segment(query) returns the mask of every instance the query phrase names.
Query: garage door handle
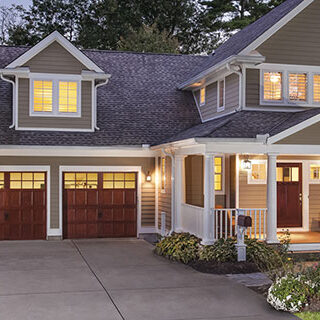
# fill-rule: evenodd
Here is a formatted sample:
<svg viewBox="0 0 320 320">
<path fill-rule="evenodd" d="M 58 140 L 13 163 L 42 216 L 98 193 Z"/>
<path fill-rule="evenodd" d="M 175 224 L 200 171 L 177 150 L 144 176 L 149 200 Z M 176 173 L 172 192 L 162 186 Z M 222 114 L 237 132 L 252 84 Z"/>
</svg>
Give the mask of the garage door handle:
<svg viewBox="0 0 320 320">
<path fill-rule="evenodd" d="M 98 218 L 102 218 L 103 215 L 102 212 L 99 212 L 98 214 Z"/>
<path fill-rule="evenodd" d="M 4 215 L 5 220 L 8 220 L 9 216 L 9 213 L 5 212 Z"/>
</svg>

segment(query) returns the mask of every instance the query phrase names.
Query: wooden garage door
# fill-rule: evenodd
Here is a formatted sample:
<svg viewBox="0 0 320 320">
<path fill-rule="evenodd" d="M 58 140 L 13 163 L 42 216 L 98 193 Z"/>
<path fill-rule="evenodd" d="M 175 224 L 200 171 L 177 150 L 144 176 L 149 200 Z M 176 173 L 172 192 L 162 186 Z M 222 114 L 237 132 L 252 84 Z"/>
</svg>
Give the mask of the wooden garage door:
<svg viewBox="0 0 320 320">
<path fill-rule="evenodd" d="M 46 173 L 42 172 L 0 172 L 0 240 L 21 240 L 46 239 Z"/>
<path fill-rule="evenodd" d="M 91 172 L 89 173 L 69 172 L 64 174 L 64 194 L 63 198 L 64 208 L 64 238 L 89 238 L 122 237 L 132 237 L 136 236 L 137 230 L 137 175 L 135 172 L 95 173 Z"/>
</svg>

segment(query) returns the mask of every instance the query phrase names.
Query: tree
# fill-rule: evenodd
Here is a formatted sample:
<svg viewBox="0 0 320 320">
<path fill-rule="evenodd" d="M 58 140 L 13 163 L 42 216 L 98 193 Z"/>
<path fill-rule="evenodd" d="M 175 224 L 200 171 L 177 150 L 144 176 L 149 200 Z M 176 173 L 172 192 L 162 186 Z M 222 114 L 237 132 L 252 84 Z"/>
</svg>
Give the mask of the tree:
<svg viewBox="0 0 320 320">
<path fill-rule="evenodd" d="M 20 22 L 19 19 L 20 15 L 22 11 L 23 10 L 21 6 L 12 5 L 11 7 L 0 6 L 0 44 L 7 44 L 9 40 L 10 34 L 9 36 L 9 31 L 16 26 Z"/>
<path fill-rule="evenodd" d="M 205 0 L 200 2 L 205 8 L 205 14 L 203 20 L 203 28 L 210 32 L 222 33 L 221 39 L 223 41 L 234 33 L 255 21 L 267 13 L 276 6 L 285 1 L 286 0 L 210 0 Z"/>
<path fill-rule="evenodd" d="M 164 31 L 160 32 L 156 26 L 148 26 L 144 25 L 137 31 L 131 31 L 126 38 L 121 37 L 118 45 L 118 49 L 124 51 L 148 52 L 157 53 L 179 53 L 179 43 L 177 39 L 168 36 L 168 32 Z"/>
</svg>

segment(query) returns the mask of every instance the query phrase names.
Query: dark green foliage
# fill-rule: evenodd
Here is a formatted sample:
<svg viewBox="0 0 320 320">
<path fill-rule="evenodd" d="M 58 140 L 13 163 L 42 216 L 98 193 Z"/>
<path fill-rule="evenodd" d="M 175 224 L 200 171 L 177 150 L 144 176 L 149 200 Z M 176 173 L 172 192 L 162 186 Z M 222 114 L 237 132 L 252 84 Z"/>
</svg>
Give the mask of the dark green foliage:
<svg viewBox="0 0 320 320">
<path fill-rule="evenodd" d="M 208 261 L 212 261 L 220 263 L 229 262 L 233 262 L 237 261 L 237 254 L 235 244 L 235 240 L 230 238 L 225 240 L 226 239 L 222 238 L 215 242 L 213 245 L 209 246 L 203 246 L 199 253 L 199 260 Z"/>
<path fill-rule="evenodd" d="M 167 257 L 168 259 L 182 262 L 186 264 L 197 259 L 198 259 L 198 252 L 200 243 L 200 239 L 188 233 L 175 233 L 170 236 L 164 238 L 157 244 L 155 249 L 155 253 L 161 256 Z"/>
<path fill-rule="evenodd" d="M 124 51 L 146 52 L 161 53 L 178 53 L 178 49 L 179 45 L 177 39 L 172 38 L 168 37 L 166 30 L 161 32 L 154 26 L 150 27 L 144 25 L 138 32 L 132 31 L 125 37 L 121 38 L 118 44 L 118 49 Z"/>
<path fill-rule="evenodd" d="M 83 48 L 139 50 L 139 51 L 164 52 L 172 51 L 172 47 L 176 46 L 180 53 L 210 53 L 219 44 L 227 39 L 233 31 L 240 29 L 257 19 L 284 0 L 240 0 L 234 1 L 218 0 L 100 0 L 33 0 L 32 5 L 27 9 L 12 9 L 10 14 L 20 17 L 12 23 L 10 18 L 10 26 L 5 29 L 6 34 L 1 36 L 6 44 L 33 45 L 56 29 L 75 44 Z M 145 28 L 156 28 L 152 34 L 145 32 Z M 132 39 L 142 42 L 139 46 Z"/>
</svg>

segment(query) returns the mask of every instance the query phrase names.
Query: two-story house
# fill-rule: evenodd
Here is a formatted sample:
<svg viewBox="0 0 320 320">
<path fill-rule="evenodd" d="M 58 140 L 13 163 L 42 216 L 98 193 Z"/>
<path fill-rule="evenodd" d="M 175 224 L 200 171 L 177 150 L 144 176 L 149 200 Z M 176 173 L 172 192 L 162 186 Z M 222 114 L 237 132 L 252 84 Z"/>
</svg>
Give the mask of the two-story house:
<svg viewBox="0 0 320 320">
<path fill-rule="evenodd" d="M 0 47 L 0 198 L 0 239 L 29 239 L 115 237 L 130 237 L 151 233 L 188 231 L 201 237 L 204 244 L 213 243 L 217 238 L 234 235 L 238 209 L 254 219 L 247 235 L 275 243 L 283 229 L 289 229 L 292 235 L 292 249 L 303 250 L 320 249 L 320 103 L 320 0 L 287 0 L 268 14 L 236 34 L 209 56 L 195 56 L 83 50 L 79 50 L 56 31 L 33 47 Z"/>
</svg>

